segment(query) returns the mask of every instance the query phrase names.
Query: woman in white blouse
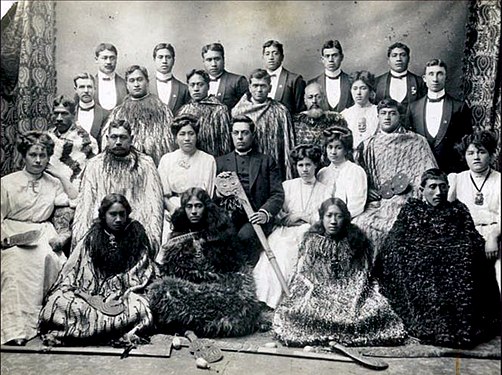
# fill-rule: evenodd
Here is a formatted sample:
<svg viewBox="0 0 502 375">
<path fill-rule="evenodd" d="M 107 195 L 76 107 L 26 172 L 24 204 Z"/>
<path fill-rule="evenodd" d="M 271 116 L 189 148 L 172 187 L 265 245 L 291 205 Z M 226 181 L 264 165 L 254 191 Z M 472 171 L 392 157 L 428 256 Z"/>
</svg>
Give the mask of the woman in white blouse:
<svg viewBox="0 0 502 375">
<path fill-rule="evenodd" d="M 18 345 L 24 346 L 28 340 L 36 336 L 38 317 L 44 296 L 54 281 L 66 258 L 61 249 L 62 238 L 58 234 L 50 220 L 55 208 L 67 206 L 77 197 L 78 192 L 69 180 L 56 168 L 49 164 L 49 160 L 54 151 L 54 142 L 46 132 L 34 130 L 20 135 L 17 149 L 23 157 L 25 167 L 21 170 L 7 175 L 0 179 L 1 189 L 1 310 L 1 344 Z"/>
<path fill-rule="evenodd" d="M 167 241 L 167 236 L 171 232 L 170 223 L 170 216 L 180 205 L 180 195 L 189 188 L 196 187 L 206 190 L 211 197 L 214 190 L 214 180 L 216 173 L 216 162 L 213 156 L 198 149 L 197 138 L 199 127 L 198 119 L 190 115 L 182 115 L 175 118 L 171 126 L 172 132 L 179 149 L 162 156 L 158 168 L 163 187 L 164 199 L 164 204 L 166 211 L 163 234 L 163 243 Z M 161 260 L 162 253 L 156 258 Z"/>
<path fill-rule="evenodd" d="M 323 140 L 325 147 L 326 155 L 330 162 L 330 165 L 321 169 L 317 174 L 318 180 L 331 188 L 333 197 L 342 199 L 349 209 L 352 218 L 362 213 L 365 207 L 367 196 L 367 177 L 363 168 L 351 161 L 352 159 L 353 141 L 352 132 L 347 128 L 339 126 L 333 126 L 323 131 Z"/>
<path fill-rule="evenodd" d="M 460 173 L 452 173 L 448 175 L 449 185 L 449 194 L 448 199 L 452 201 L 458 199 L 468 207 L 477 230 L 485 240 L 485 251 L 488 259 L 497 260 L 496 269 L 497 279 L 500 289 L 500 262 L 499 245 L 501 229 L 500 223 L 501 187 L 501 173 L 489 167 L 496 152 L 497 138 L 491 131 L 481 130 L 463 137 L 459 148 L 466 160 L 469 169 Z"/>
<path fill-rule="evenodd" d="M 269 244 L 276 258 L 284 277 L 288 280 L 296 266 L 298 258 L 298 249 L 304 234 L 319 218 L 318 210 L 322 202 L 331 196 L 331 189 L 316 179 L 315 173 L 320 164 L 322 153 L 319 146 L 303 144 L 298 146 L 289 154 L 300 177 L 282 182 L 285 195 L 283 207 L 276 217 L 278 224 L 268 238 Z M 279 281 L 274 272 L 266 254 L 262 252 L 259 260 L 253 271 L 256 285 L 256 293 L 259 300 L 271 308 L 276 308 L 282 297 L 282 291 Z"/>
<path fill-rule="evenodd" d="M 363 141 L 373 135 L 377 131 L 378 127 L 377 106 L 371 102 L 375 97 L 375 78 L 372 73 L 362 70 L 351 74 L 349 78 L 351 83 L 351 94 L 355 104 L 348 108 L 344 109 L 341 113 L 345 119 L 353 135 L 353 144 L 355 149 Z"/>
</svg>

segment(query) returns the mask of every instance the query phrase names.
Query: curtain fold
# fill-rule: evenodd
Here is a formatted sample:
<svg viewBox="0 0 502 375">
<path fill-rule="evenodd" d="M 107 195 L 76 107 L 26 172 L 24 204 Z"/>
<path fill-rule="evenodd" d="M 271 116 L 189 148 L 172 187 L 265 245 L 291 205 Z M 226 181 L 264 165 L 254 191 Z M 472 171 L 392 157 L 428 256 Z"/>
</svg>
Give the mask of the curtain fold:
<svg viewBox="0 0 502 375">
<path fill-rule="evenodd" d="M 2 176 L 21 168 L 21 157 L 15 149 L 17 133 L 34 129 L 45 130 L 51 118 L 52 112 L 52 102 L 56 92 L 55 45 L 55 1 L 19 1 L 7 19 L 2 20 L 1 43 L 1 89 L 0 93 L 1 123 L 1 141 L 0 170 Z"/>
<path fill-rule="evenodd" d="M 496 168 L 501 171 L 500 151 L 501 119 L 501 87 L 500 54 L 501 10 L 501 1 L 487 0 L 473 0 L 470 4 L 469 15 L 466 27 L 466 40 L 464 54 L 464 76 L 463 80 L 465 99 L 472 110 L 472 121 L 476 128 L 490 129 L 496 132 L 498 138 L 497 157 L 498 162 Z"/>
</svg>

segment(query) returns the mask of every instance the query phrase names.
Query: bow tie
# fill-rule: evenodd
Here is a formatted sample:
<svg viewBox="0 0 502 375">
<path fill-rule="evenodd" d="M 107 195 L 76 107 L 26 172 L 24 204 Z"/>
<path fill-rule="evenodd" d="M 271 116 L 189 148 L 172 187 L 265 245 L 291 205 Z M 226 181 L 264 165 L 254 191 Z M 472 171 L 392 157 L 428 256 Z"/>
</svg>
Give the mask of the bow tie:
<svg viewBox="0 0 502 375">
<path fill-rule="evenodd" d="M 161 79 L 157 78 L 157 81 L 162 83 L 166 83 L 172 80 L 172 76 L 171 78 L 163 79 Z"/>
<path fill-rule="evenodd" d="M 79 111 L 89 111 L 95 108 L 93 107 L 95 106 L 90 106 L 92 107 L 86 108 L 79 107 Z"/>
<path fill-rule="evenodd" d="M 439 102 L 443 100 L 444 98 L 444 96 L 441 96 L 441 97 L 434 99 L 427 97 L 427 101 L 433 103 Z"/>
<path fill-rule="evenodd" d="M 327 78 L 331 80 L 336 80 L 340 78 L 340 74 L 335 77 L 333 77 L 326 75 L 326 79 Z"/>
<path fill-rule="evenodd" d="M 391 77 L 395 79 L 404 79 L 406 78 L 406 74 L 404 75 L 398 76 L 391 74 Z"/>
<path fill-rule="evenodd" d="M 210 78 L 210 82 L 217 82 L 219 79 L 220 78 Z"/>
<path fill-rule="evenodd" d="M 101 79 L 105 81 L 111 81 L 111 78 L 109 77 L 102 77 Z"/>
</svg>

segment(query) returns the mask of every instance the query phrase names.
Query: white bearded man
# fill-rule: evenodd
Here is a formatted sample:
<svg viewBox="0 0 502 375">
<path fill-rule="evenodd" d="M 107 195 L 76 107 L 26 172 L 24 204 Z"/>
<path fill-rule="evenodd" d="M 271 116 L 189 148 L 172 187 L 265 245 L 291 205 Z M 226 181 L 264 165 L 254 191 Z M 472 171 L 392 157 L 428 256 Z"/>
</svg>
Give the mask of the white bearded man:
<svg viewBox="0 0 502 375">
<path fill-rule="evenodd" d="M 83 238 L 91 226 L 97 214 L 100 203 L 105 196 L 111 193 L 121 194 L 126 197 L 132 208 L 131 218 L 137 220 L 144 226 L 152 247 L 156 253 L 160 246 L 163 218 L 163 193 L 161 181 L 155 165 L 151 157 L 144 154 L 132 147 L 133 137 L 130 124 L 123 120 L 109 122 L 108 133 L 105 138 L 108 142 L 107 146 L 104 151 L 89 162 L 83 174 L 74 220 L 72 245 L 74 245 Z"/>
<path fill-rule="evenodd" d="M 271 156 L 280 168 L 282 180 L 291 179 L 293 175 L 291 163 L 289 159 L 289 153 L 292 149 L 294 145 L 294 138 L 291 115 L 287 108 L 281 103 L 268 97 L 271 87 L 271 78 L 265 69 L 256 69 L 251 74 L 249 80 L 249 93 L 244 95 L 232 110 L 232 118 L 246 116 L 254 121 L 256 128 L 256 137 L 255 141 L 258 146 L 258 151 L 264 154 Z"/>
<path fill-rule="evenodd" d="M 103 129 L 101 134 L 102 150 L 106 146 L 107 141 L 103 135 L 107 134 L 110 123 L 116 120 L 125 120 L 130 124 L 132 132 L 134 136 L 134 146 L 137 150 L 151 156 L 156 166 L 163 155 L 169 152 L 174 151 L 175 147 L 174 139 L 170 130 L 173 117 L 172 113 L 168 106 L 157 97 L 148 92 L 149 82 L 147 69 L 137 65 L 133 65 L 127 69 L 125 74 L 127 87 L 129 94 L 125 99 L 123 103 L 116 107 L 111 113 L 108 120 Z"/>
</svg>

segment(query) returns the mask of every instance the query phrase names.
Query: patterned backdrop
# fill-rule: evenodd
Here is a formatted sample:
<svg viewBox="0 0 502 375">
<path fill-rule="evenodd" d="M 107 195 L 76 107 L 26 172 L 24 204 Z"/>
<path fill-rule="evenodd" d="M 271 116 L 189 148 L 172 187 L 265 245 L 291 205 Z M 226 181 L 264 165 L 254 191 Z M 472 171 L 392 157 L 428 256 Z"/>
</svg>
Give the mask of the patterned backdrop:
<svg viewBox="0 0 502 375">
<path fill-rule="evenodd" d="M 477 0 L 470 3 L 469 19 L 466 28 L 466 36 L 464 66 L 464 92 L 466 101 L 472 109 L 473 122 L 476 127 L 494 130 L 498 136 L 497 161 L 496 169 L 501 170 L 500 154 L 501 114 L 501 97 L 500 70 L 498 69 L 500 62 L 501 5 L 499 1 L 489 0 Z"/>
<path fill-rule="evenodd" d="M 55 1 L 19 1 L 16 6 L 2 19 L 1 52 L 1 152 L 0 156 L 1 168 L 1 176 L 21 168 L 21 159 L 15 148 L 15 140 L 18 132 L 34 129 L 45 130 L 50 119 L 52 108 L 52 103 L 56 90 L 55 51 Z"/>
<path fill-rule="evenodd" d="M 55 48 L 55 1 L 21 1 L 2 19 L 1 52 L 1 139 L 0 160 L 1 176 L 20 168 L 20 157 L 15 150 L 15 139 L 18 132 L 31 129 L 46 129 L 50 116 L 51 104 L 56 91 Z M 501 116 L 501 95 L 499 61 L 501 14 L 501 6 L 499 1 L 489 0 L 476 0 L 471 2 L 468 22 L 466 26 L 466 36 L 464 66 L 464 96 L 468 104 L 472 109 L 474 123 L 477 127 L 488 128 L 496 131 L 499 139 L 498 154 L 500 150 Z M 496 169 L 500 170 L 500 158 Z"/>
</svg>

